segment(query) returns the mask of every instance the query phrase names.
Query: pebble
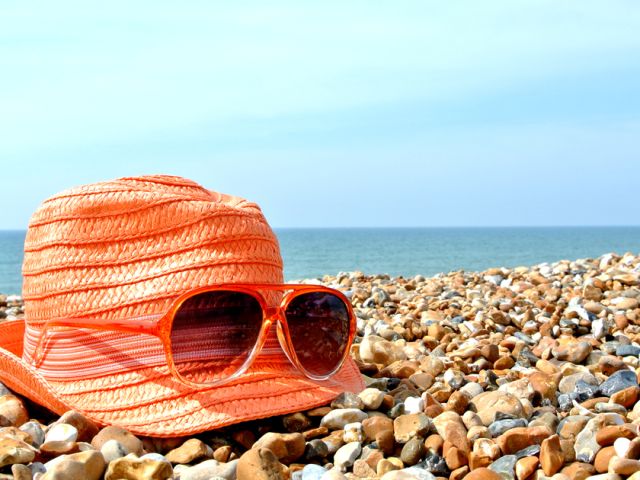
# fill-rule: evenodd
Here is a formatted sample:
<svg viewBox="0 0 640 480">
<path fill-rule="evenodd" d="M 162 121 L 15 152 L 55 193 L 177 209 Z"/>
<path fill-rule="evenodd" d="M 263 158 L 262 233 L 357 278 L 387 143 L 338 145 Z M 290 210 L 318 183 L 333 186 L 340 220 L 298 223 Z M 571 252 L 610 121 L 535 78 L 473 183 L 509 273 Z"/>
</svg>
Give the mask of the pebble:
<svg viewBox="0 0 640 480">
<path fill-rule="evenodd" d="M 44 443 L 45 439 L 45 434 L 43 430 L 41 425 L 37 422 L 33 421 L 28 421 L 19 427 L 21 431 L 23 431 L 29 435 L 31 439 L 31 443 L 34 447 L 38 448 Z"/>
<path fill-rule="evenodd" d="M 125 456 L 131 453 L 121 444 L 115 440 L 109 440 L 103 444 L 100 450 L 106 462 L 108 463 L 112 461 Z"/>
<path fill-rule="evenodd" d="M 552 436 L 543 440 L 540 449 L 540 463 L 546 476 L 552 476 L 560 470 L 564 463 L 564 455 L 561 449 L 560 441 L 558 435 L 552 435 Z"/>
<path fill-rule="evenodd" d="M 404 401 L 404 410 L 405 414 L 413 414 L 423 412 L 424 408 L 424 400 L 420 397 L 407 397 Z"/>
<path fill-rule="evenodd" d="M 98 434 L 99 428 L 95 423 L 77 411 L 70 410 L 64 413 L 54 425 L 59 423 L 71 425 L 77 429 L 78 433 L 77 440 L 83 442 L 90 442 L 94 436 Z"/>
<path fill-rule="evenodd" d="M 226 463 L 221 463 L 215 460 L 206 460 L 194 466 L 184 469 L 180 474 L 180 480 L 209 480 L 214 478 L 218 478 L 226 480 L 234 480 L 237 475 L 237 471 L 239 460 L 235 459 Z"/>
<path fill-rule="evenodd" d="M 505 455 L 490 464 L 488 468 L 492 471 L 498 473 L 501 477 L 509 479 L 514 479 L 515 469 L 518 458 L 514 455 Z"/>
<path fill-rule="evenodd" d="M 364 408 L 364 403 L 360 396 L 355 394 L 351 392 L 343 392 L 331 402 L 331 408 L 336 409 L 360 409 Z"/>
<path fill-rule="evenodd" d="M 55 462 L 48 462 L 46 465 L 46 472 L 39 480 L 98 480 L 102 478 L 106 466 L 105 461 L 100 452 L 93 450 L 89 450 L 68 455 L 57 457 Z M 113 477 L 105 476 L 105 480 L 113 480 Z M 128 477 L 118 477 L 122 479 Z"/>
<path fill-rule="evenodd" d="M 491 470 L 488 468 L 482 467 L 473 470 L 467 475 L 464 478 L 464 480 L 505 480 L 503 476 L 498 473 Z"/>
<path fill-rule="evenodd" d="M 180 446 L 168 452 L 165 457 L 167 461 L 173 464 L 187 464 L 199 459 L 205 458 L 209 459 L 213 457 L 213 450 L 197 438 L 190 438 Z M 296 434 L 301 437 L 301 434 Z"/>
<path fill-rule="evenodd" d="M 522 404 L 518 398 L 511 394 L 495 390 L 482 393 L 471 400 L 470 405 L 474 407 L 484 425 L 488 426 L 495 421 L 498 414 L 505 414 L 514 417 L 522 417 L 524 413 Z"/>
<path fill-rule="evenodd" d="M 143 446 L 142 441 L 125 429 L 115 426 L 107 426 L 98 432 L 96 436 L 92 439 L 91 444 L 94 448 L 100 450 L 103 444 L 110 440 L 115 440 L 131 453 L 140 456 L 143 454 Z"/>
<path fill-rule="evenodd" d="M 384 393 L 376 388 L 367 388 L 358 394 L 358 396 L 361 400 L 364 407 L 369 410 L 377 410 L 381 405 L 383 401 L 384 397 Z"/>
<path fill-rule="evenodd" d="M 618 356 L 633 356 L 637 357 L 640 356 L 640 346 L 634 345 L 619 345 L 616 349 L 615 354 Z"/>
<path fill-rule="evenodd" d="M 528 424 L 525 419 L 507 419 L 503 420 L 499 420 L 495 421 L 489 425 L 489 432 L 494 438 L 499 436 L 504 433 L 508 430 L 513 428 L 522 427 L 526 427 Z"/>
<path fill-rule="evenodd" d="M 351 442 L 339 448 L 334 457 L 334 464 L 339 468 L 343 470 L 353 465 L 353 464 L 360 454 L 362 450 L 361 444 L 358 442 Z"/>
<path fill-rule="evenodd" d="M 139 458 L 132 454 L 123 457 L 110 462 L 103 480 L 118 480 L 122 479 L 137 480 L 165 480 L 173 477 L 173 470 L 170 464 L 165 461 L 160 461 L 148 458 Z"/>
<path fill-rule="evenodd" d="M 319 465 L 311 464 L 307 464 L 309 465 L 305 465 L 301 472 L 300 479 L 303 480 L 321 480 L 322 476 L 328 471 L 325 468 Z"/>
<path fill-rule="evenodd" d="M 284 464 L 288 464 L 300 458 L 305 453 L 305 437 L 300 433 L 295 433 L 283 434 L 272 432 L 268 432 L 255 442 L 252 448 L 257 449 L 262 448 L 266 448 L 272 451 L 275 456 Z M 189 462 L 180 462 L 184 464 Z"/>
<path fill-rule="evenodd" d="M 610 397 L 615 393 L 629 387 L 638 387 L 638 382 L 636 373 L 630 370 L 620 370 L 615 372 L 606 380 L 600 385 L 600 391 L 604 396 Z"/>
<path fill-rule="evenodd" d="M 344 429 L 343 440 L 345 443 L 356 442 L 362 443 L 365 439 L 365 438 L 361 422 L 355 422 L 345 425 Z"/>
<path fill-rule="evenodd" d="M 28 413 L 22 401 L 13 395 L 8 394 L 0 396 L 0 427 L 11 426 L 19 427 L 30 419 L 29 418 Z"/>
<path fill-rule="evenodd" d="M 265 447 L 258 449 L 248 449 L 240 458 L 237 465 L 237 480 L 280 480 L 283 476 L 283 467 L 273 452 Z"/>
<path fill-rule="evenodd" d="M 423 469 L 414 467 L 410 467 L 404 469 L 391 471 L 384 474 L 381 478 L 381 480 L 435 480 L 436 478 L 433 474 Z"/>
<path fill-rule="evenodd" d="M 63 423 L 59 423 L 53 425 L 46 433 L 45 438 L 45 442 L 75 442 L 78 438 L 78 430 L 73 426 L 69 424 Z"/>
<path fill-rule="evenodd" d="M 13 480 L 32 480 L 32 474 L 31 470 L 28 466 L 20 464 L 15 464 L 11 466 L 11 473 L 13 477 Z"/>
<path fill-rule="evenodd" d="M 23 441 L 11 438 L 0 438 L 0 468 L 8 465 L 17 464 L 26 464 L 34 460 L 36 452 L 35 448 Z"/>
<path fill-rule="evenodd" d="M 349 409 L 336 409 L 329 412 L 321 419 L 320 426 L 327 428 L 330 430 L 338 430 L 343 428 L 347 423 L 361 422 L 369 416 L 361 410 L 351 408 Z"/>
<path fill-rule="evenodd" d="M 50 472 L 63 468 L 85 468 L 68 460 L 93 444 L 105 462 L 105 469 L 142 461 L 158 465 L 156 475 L 163 477 L 174 462 L 173 476 L 188 480 L 210 478 L 334 478 L 446 478 L 454 480 L 505 478 L 546 480 L 639 478 L 640 440 L 637 426 L 640 422 L 640 326 L 640 256 L 609 254 L 597 259 L 562 261 L 529 267 L 490 269 L 484 272 L 451 272 L 431 277 L 396 278 L 352 272 L 321 278 L 321 283 L 342 289 L 350 300 L 358 319 L 358 334 L 352 352 L 368 386 L 363 392 L 344 392 L 327 405 L 266 420 L 258 420 L 185 439 L 143 439 L 119 427 L 99 428 L 79 412 L 68 412 L 57 419 L 39 411 L 31 417 L 23 402 L 0 384 L 0 430 L 0 459 L 5 462 L 0 479 L 9 474 L 43 476 L 44 460 Z M 1 312 L 22 315 L 21 298 L 11 307 L 1 307 Z M 70 426 L 78 430 L 75 440 L 58 432 Z"/>
<path fill-rule="evenodd" d="M 425 438 L 427 434 L 431 431 L 434 426 L 432 420 L 423 413 L 412 414 L 402 415 L 396 418 L 393 423 L 394 435 L 396 442 L 401 443 L 405 443 L 415 436 L 419 436 Z"/>
<path fill-rule="evenodd" d="M 405 443 L 401 451 L 400 458 L 405 465 L 411 466 L 417 464 L 421 460 L 425 453 L 425 448 L 424 443 L 421 438 L 414 437 Z"/>
</svg>

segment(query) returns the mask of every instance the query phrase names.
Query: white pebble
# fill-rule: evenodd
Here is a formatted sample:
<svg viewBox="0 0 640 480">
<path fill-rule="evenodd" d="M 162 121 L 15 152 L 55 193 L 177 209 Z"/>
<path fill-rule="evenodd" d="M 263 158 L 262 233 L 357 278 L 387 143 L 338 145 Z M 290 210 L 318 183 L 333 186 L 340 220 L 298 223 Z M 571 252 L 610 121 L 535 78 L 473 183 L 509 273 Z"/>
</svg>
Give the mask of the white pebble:
<svg viewBox="0 0 640 480">
<path fill-rule="evenodd" d="M 328 471 L 324 467 L 314 464 L 308 464 L 300 471 L 293 473 L 300 473 L 299 479 L 303 480 L 318 480 Z"/>
<path fill-rule="evenodd" d="M 156 461 L 162 461 L 168 463 L 170 463 L 166 458 L 164 455 L 154 452 L 150 453 L 148 453 L 143 455 L 139 458 L 143 459 L 141 460 L 148 459 Z"/>
<path fill-rule="evenodd" d="M 29 434 L 35 447 L 38 448 L 44 443 L 45 439 L 45 435 L 43 430 L 40 424 L 34 421 L 30 421 L 25 423 L 19 427 L 20 430 Z"/>
<path fill-rule="evenodd" d="M 420 397 L 407 397 L 404 402 L 404 410 L 406 414 L 411 414 L 420 413 L 424 411 L 424 400 Z"/>
<path fill-rule="evenodd" d="M 352 466 L 355 461 L 361 453 L 361 444 L 358 442 L 351 442 L 339 448 L 335 454 L 334 459 L 335 466 L 344 471 L 348 467 Z"/>
<path fill-rule="evenodd" d="M 126 447 L 119 442 L 113 439 L 111 439 L 103 444 L 100 450 L 106 462 L 109 463 L 119 458 L 122 458 L 130 453 Z"/>
<path fill-rule="evenodd" d="M 370 410 L 377 410 L 380 406 L 384 398 L 384 393 L 379 390 L 375 388 L 367 388 L 358 394 L 358 395 L 363 402 L 365 407 Z"/>
<path fill-rule="evenodd" d="M 620 458 L 625 458 L 631 442 L 630 440 L 626 438 L 621 437 L 616 439 L 613 445 L 617 456 Z"/>
<path fill-rule="evenodd" d="M 78 430 L 73 426 L 69 424 L 64 423 L 60 423 L 52 426 L 47 432 L 45 438 L 46 442 L 54 441 L 73 442 L 77 441 L 78 435 Z"/>
<path fill-rule="evenodd" d="M 350 423 L 344 426 L 343 440 L 345 443 L 358 442 L 363 442 L 365 438 L 362 425 L 360 422 L 356 422 Z"/>
</svg>

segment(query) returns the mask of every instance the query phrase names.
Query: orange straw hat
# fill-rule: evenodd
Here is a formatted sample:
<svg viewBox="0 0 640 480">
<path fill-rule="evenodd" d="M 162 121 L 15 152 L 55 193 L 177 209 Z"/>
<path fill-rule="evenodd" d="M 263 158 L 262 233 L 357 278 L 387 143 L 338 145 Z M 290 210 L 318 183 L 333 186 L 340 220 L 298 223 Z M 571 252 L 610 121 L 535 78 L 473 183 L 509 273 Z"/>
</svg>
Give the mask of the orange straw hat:
<svg viewBox="0 0 640 480">
<path fill-rule="evenodd" d="M 336 374 L 323 381 L 309 379 L 295 367 L 279 346 L 275 328 L 271 328 L 265 346 L 248 370 L 228 384 L 194 389 L 177 380 L 169 370 L 159 337 L 83 328 L 53 328 L 42 334 L 49 319 L 87 316 L 111 322 L 156 315 L 169 309 L 173 301 L 185 291 L 220 283 L 248 283 L 279 284 L 283 281 L 282 262 L 276 238 L 257 204 L 229 195 L 212 192 L 192 181 L 179 177 L 158 175 L 125 178 L 73 188 L 47 199 L 31 218 L 26 238 L 23 268 L 25 319 L 0 322 L 0 379 L 6 386 L 60 414 L 73 408 L 100 423 L 119 425 L 138 435 L 177 436 L 192 434 L 234 423 L 307 409 L 328 403 L 341 392 L 362 390 L 362 377 L 350 357 Z"/>
</svg>

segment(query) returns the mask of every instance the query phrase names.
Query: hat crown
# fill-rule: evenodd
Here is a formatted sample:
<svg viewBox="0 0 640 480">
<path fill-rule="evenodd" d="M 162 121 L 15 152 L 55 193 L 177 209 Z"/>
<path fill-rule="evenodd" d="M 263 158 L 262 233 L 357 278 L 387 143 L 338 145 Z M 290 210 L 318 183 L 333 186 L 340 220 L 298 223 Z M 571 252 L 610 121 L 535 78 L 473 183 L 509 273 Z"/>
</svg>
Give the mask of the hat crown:
<svg viewBox="0 0 640 480">
<path fill-rule="evenodd" d="M 46 199 L 31 218 L 25 242 L 23 293 L 28 334 L 23 356 L 30 357 L 41 328 L 49 320 L 73 317 L 123 319 L 164 312 L 173 299 L 187 290 L 218 283 L 231 282 L 282 283 L 282 262 L 276 237 L 258 206 L 241 198 L 211 191 L 190 180 L 175 176 L 153 175 L 124 178 L 72 188 Z"/>
</svg>

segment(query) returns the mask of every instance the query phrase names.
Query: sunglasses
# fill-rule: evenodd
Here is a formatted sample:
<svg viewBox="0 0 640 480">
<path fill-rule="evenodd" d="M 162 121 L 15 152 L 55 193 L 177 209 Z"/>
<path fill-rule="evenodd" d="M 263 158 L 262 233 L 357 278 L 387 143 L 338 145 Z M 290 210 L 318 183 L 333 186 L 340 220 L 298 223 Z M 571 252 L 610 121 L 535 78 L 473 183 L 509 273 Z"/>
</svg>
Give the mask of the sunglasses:
<svg viewBox="0 0 640 480">
<path fill-rule="evenodd" d="M 48 321 L 45 327 L 74 327 L 152 335 L 161 339 L 170 371 L 180 382 L 193 387 L 207 387 L 221 385 L 231 381 L 245 372 L 262 350 L 272 325 L 276 324 L 277 338 L 289 361 L 307 377 L 314 380 L 326 380 L 340 369 L 348 354 L 356 332 L 356 320 L 349 300 L 339 291 L 324 286 L 289 284 L 224 284 L 194 289 L 179 296 L 165 313 L 111 322 L 102 319 L 72 318 Z M 41 359 L 43 332 L 36 348 L 36 366 Z"/>
</svg>

